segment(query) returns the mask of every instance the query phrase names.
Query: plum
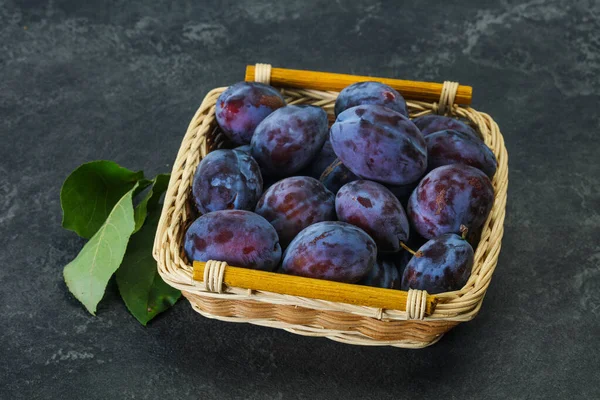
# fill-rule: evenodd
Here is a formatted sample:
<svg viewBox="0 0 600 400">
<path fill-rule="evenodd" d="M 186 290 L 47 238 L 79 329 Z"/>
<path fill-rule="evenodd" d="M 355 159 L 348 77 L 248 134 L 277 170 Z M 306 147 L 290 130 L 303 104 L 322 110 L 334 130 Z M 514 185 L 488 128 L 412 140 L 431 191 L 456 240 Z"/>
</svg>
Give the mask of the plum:
<svg viewBox="0 0 600 400">
<path fill-rule="evenodd" d="M 401 249 L 400 242 L 407 241 L 409 234 L 409 223 L 405 212 L 399 200 L 389 190 L 379 183 L 365 180 L 358 180 L 344 185 L 337 194 L 335 200 L 335 209 L 339 220 L 359 227 L 369 234 L 374 240 L 379 252 L 396 252 Z"/>
<path fill-rule="evenodd" d="M 472 166 L 481 170 L 490 178 L 495 174 L 497 167 L 497 161 L 495 155 L 484 142 L 480 139 L 468 134 L 454 130 L 444 130 L 427 135 L 425 139 L 428 151 L 428 171 L 441 166 L 459 163 Z"/>
<path fill-rule="evenodd" d="M 414 124 L 419 128 L 424 137 L 432 133 L 449 129 L 455 130 L 470 135 L 475 138 L 479 138 L 479 137 L 475 130 L 465 123 L 457 119 L 445 116 L 434 114 L 429 114 L 413 119 Z"/>
<path fill-rule="evenodd" d="M 310 176 L 316 179 L 319 179 L 323 172 L 335 161 L 337 157 L 334 152 L 331 143 L 327 138 L 321 149 L 313 160 L 311 160 L 310 164 L 301 171 L 300 170 L 299 175 L 306 176 Z"/>
<path fill-rule="evenodd" d="M 360 105 L 370 104 L 383 106 L 400 113 L 408 117 L 407 105 L 405 100 L 401 94 L 389 86 L 379 82 L 370 81 L 354 83 L 343 89 L 337 97 L 334 109 L 336 116 L 349 108 Z"/>
<path fill-rule="evenodd" d="M 377 105 L 361 105 L 346 110 L 340 114 L 330 130 L 330 139 L 335 153 L 345 166 L 359 177 L 393 185 L 404 185 L 417 181 L 424 173 L 427 166 L 427 152 L 425 141 L 419 130 L 407 117 L 393 110 Z"/>
<path fill-rule="evenodd" d="M 378 255 L 375 263 L 369 274 L 362 280 L 358 283 L 364 285 L 392 289 L 400 289 L 401 277 L 398 270 L 394 257 L 387 255 Z"/>
<path fill-rule="evenodd" d="M 308 226 L 317 222 L 335 220 L 335 202 L 334 195 L 324 187 L 322 183 L 312 177 L 290 177 L 279 181 L 272 185 L 263 195 L 258 202 L 255 212 L 263 217 L 273 225 L 279 236 L 281 246 L 285 248 L 298 233 Z"/>
<path fill-rule="evenodd" d="M 259 163 L 259 166 L 263 180 L 263 192 L 270 186 L 281 178 L 275 177 L 268 174 L 268 170 L 267 172 Z M 251 156 L 252 155 L 251 148 L 252 148 L 250 144 L 245 144 L 247 145 L 242 145 L 234 148 L 234 150 L 241 151 L 245 152 Z"/>
<path fill-rule="evenodd" d="M 234 150 L 242 151 L 246 153 L 251 154 L 251 145 L 249 144 L 246 144 L 242 145 L 237 147 L 236 146 Z"/>
<path fill-rule="evenodd" d="M 459 233 L 463 224 L 469 231 L 479 229 L 487 218 L 491 210 L 494 199 L 494 190 L 490 180 L 481 170 L 464 164 L 453 164 L 434 169 L 423 178 L 409 199 L 407 213 L 412 226 L 419 234 L 428 239 L 447 233 Z"/>
<path fill-rule="evenodd" d="M 448 233 L 439 236 L 430 240 L 419 249 L 416 255 L 411 258 L 403 272 L 401 290 L 415 289 L 424 290 L 431 294 L 460 290 L 466 283 L 470 276 L 474 260 L 474 251 L 469 243 L 456 234 Z"/>
<path fill-rule="evenodd" d="M 361 179 L 346 167 L 339 159 L 335 159 L 323 172 L 320 177 L 320 181 L 324 184 L 327 189 L 336 194 L 343 185 Z M 406 206 L 409 198 L 419 182 L 416 181 L 412 183 L 404 185 L 395 185 L 385 184 L 384 186 L 390 190 L 400 201 L 403 206 Z"/>
<path fill-rule="evenodd" d="M 252 155 L 268 174 L 281 177 L 290 176 L 308 165 L 321 149 L 327 137 L 328 127 L 327 113 L 321 107 L 291 105 L 279 109 L 275 111 L 261 122 L 256 128 L 251 142 L 252 148 Z"/>
<path fill-rule="evenodd" d="M 267 175 L 263 175 L 263 194 L 273 185 L 281 180 L 280 178 L 274 177 Z"/>
<path fill-rule="evenodd" d="M 412 250 L 406 250 L 395 253 L 389 255 L 396 255 L 395 259 L 397 267 L 401 277 L 406 266 L 416 251 L 417 250 L 428 241 L 416 232 L 412 231 L 409 238 L 405 243 L 408 249 Z"/>
<path fill-rule="evenodd" d="M 278 108 L 284 107 L 286 103 L 279 91 L 272 87 L 258 82 L 239 82 L 226 89 L 219 97 L 216 102 L 215 115 L 218 124 L 225 135 L 238 145 L 250 143 L 254 131 L 258 124 L 266 117 Z"/>
<path fill-rule="evenodd" d="M 204 261 L 213 260 L 224 261 L 233 266 L 269 271 L 273 271 L 277 266 L 281 258 L 282 251 L 278 239 L 277 233 L 271 224 L 262 217 L 249 211 L 241 210 L 223 210 L 202 215 L 192 223 L 185 234 L 184 249 L 189 261 Z"/>
<path fill-rule="evenodd" d="M 411 259 L 412 258 L 412 254 L 407 251 L 402 251 L 398 253 L 397 252 L 396 264 L 400 277 L 400 281 L 401 279 L 404 271 L 406 267 L 406 266 Z"/>
<path fill-rule="evenodd" d="M 385 185 L 385 187 L 391 191 L 396 197 L 404 207 L 406 207 L 411 194 L 417 186 L 420 180 L 420 179 L 412 183 L 404 185 Z"/>
<path fill-rule="evenodd" d="M 370 236 L 359 228 L 347 223 L 336 221 L 315 223 L 301 231 L 292 241 L 284 254 L 282 269 L 285 273 L 300 276 L 330 280 L 348 283 L 355 283 L 366 277 L 375 264 L 377 252 L 376 244 Z"/>
<path fill-rule="evenodd" d="M 351 171 L 338 159 L 337 159 L 324 170 L 320 177 L 320 180 L 328 190 L 335 194 L 338 192 L 341 187 L 350 182 L 362 179 L 357 176 Z"/>
<path fill-rule="evenodd" d="M 237 150 L 213 150 L 199 164 L 193 179 L 192 192 L 196 206 L 201 213 L 230 209 L 250 210 L 254 208 L 262 193 L 263 181 L 257 162 L 247 153 Z"/>
</svg>

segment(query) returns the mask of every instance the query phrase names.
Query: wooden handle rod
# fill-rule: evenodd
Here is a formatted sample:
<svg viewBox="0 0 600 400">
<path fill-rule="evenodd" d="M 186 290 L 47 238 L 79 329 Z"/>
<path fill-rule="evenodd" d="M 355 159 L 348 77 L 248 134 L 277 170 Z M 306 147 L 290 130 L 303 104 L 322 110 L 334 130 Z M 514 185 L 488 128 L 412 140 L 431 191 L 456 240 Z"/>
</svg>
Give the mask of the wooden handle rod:
<svg viewBox="0 0 600 400">
<path fill-rule="evenodd" d="M 339 91 L 353 83 L 364 81 L 377 81 L 386 84 L 399 91 L 406 99 L 426 101 L 438 101 L 442 92 L 443 83 L 425 82 L 345 74 L 278 68 L 271 68 L 270 84 L 274 86 L 301 89 L 311 89 L 325 91 Z M 457 91 L 454 103 L 462 105 L 470 105 L 472 98 L 472 86 L 459 85 Z M 255 65 L 247 65 L 245 77 L 246 81 L 255 81 Z"/>
<path fill-rule="evenodd" d="M 226 266 L 223 279 L 223 283 L 229 286 L 234 287 L 310 298 L 357 305 L 406 311 L 408 292 L 404 291 L 371 287 L 289 275 L 230 266 Z M 193 280 L 203 281 L 206 262 L 194 261 L 193 266 Z M 434 311 L 437 300 L 435 296 L 427 295 L 425 315 L 430 315 Z"/>
</svg>

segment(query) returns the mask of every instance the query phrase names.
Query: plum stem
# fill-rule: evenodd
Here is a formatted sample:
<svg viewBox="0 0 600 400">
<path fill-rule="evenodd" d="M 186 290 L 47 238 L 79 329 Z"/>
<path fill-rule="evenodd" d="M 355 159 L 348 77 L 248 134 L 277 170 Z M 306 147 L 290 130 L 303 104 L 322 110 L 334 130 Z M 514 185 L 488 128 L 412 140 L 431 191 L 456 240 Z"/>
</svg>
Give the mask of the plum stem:
<svg viewBox="0 0 600 400">
<path fill-rule="evenodd" d="M 460 226 L 460 230 L 461 236 L 463 240 L 466 240 L 466 237 L 468 232 L 468 228 L 464 225 L 461 224 Z"/>
<path fill-rule="evenodd" d="M 416 252 L 409 247 L 403 242 L 400 242 L 400 246 L 411 254 L 416 257 L 421 257 L 423 252 L 417 251 Z"/>
</svg>

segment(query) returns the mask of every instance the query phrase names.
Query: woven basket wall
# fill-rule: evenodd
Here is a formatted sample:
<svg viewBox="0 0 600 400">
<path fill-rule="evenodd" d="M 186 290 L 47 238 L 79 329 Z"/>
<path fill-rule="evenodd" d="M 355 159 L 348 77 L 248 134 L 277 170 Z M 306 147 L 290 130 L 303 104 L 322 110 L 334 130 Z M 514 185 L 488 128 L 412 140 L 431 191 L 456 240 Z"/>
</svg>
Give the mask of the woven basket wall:
<svg viewBox="0 0 600 400">
<path fill-rule="evenodd" d="M 215 106 L 218 96 L 227 88 L 217 88 L 207 94 L 188 127 L 175 161 L 155 241 L 154 252 L 162 278 L 170 285 L 181 290 L 196 311 L 206 317 L 233 322 L 244 322 L 283 329 L 301 335 L 326 337 L 340 342 L 363 345 L 387 345 L 409 348 L 420 348 L 435 343 L 446 332 L 458 324 L 472 319 L 477 314 L 497 263 L 503 232 L 508 179 L 507 153 L 498 126 L 489 115 L 467 107 L 460 107 L 452 103 L 457 84 L 445 83 L 440 101 L 431 103 L 416 101 L 407 101 L 411 118 L 431 113 L 444 113 L 469 120 L 498 158 L 498 169 L 492 181 L 495 191 L 495 202 L 489 217 L 484 226 L 480 242 L 475 252 L 475 264 L 470 278 L 462 290 L 436 295 L 438 303 L 433 313 L 426 317 L 419 308 L 419 295 L 410 296 L 405 311 L 381 309 L 230 287 L 225 287 L 222 293 L 210 291 L 206 285 L 192 278 L 193 268 L 183 253 L 183 239 L 186 229 L 197 216 L 191 201 L 191 184 L 197 165 L 208 152 L 226 145 L 226 138 L 219 132 L 215 118 Z M 330 92 L 279 88 L 289 104 L 309 104 L 322 107 L 332 116 L 337 92 Z M 269 84 L 269 75 L 256 73 L 256 80 Z"/>
</svg>

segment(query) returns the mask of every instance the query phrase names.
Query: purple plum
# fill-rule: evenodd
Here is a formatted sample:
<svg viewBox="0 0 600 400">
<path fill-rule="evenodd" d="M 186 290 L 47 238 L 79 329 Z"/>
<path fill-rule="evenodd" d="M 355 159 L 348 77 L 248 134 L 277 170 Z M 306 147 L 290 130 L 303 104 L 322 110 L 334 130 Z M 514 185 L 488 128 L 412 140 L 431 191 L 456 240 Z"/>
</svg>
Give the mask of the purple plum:
<svg viewBox="0 0 600 400">
<path fill-rule="evenodd" d="M 474 251 L 470 244 L 459 236 L 451 233 L 439 236 L 430 240 L 419 249 L 416 255 L 411 258 L 403 272 L 401 287 L 402 290 L 414 289 L 425 290 L 430 294 L 434 294 L 458 290 L 464 286 L 470 276 L 474 260 Z"/>
<path fill-rule="evenodd" d="M 262 217 L 249 211 L 239 210 L 224 210 L 204 214 L 194 221 L 185 234 L 184 249 L 189 261 L 204 261 L 213 260 L 224 261 L 233 266 L 269 271 L 273 271 L 277 266 L 281 258 L 281 249 L 276 232 L 272 225 Z"/>
<path fill-rule="evenodd" d="M 237 147 L 235 147 L 235 150 L 242 151 L 246 153 L 251 154 L 251 145 L 249 144 L 245 144 Z"/>
<path fill-rule="evenodd" d="M 369 274 L 362 280 L 358 283 L 364 285 L 392 289 L 400 289 L 401 278 L 393 256 L 387 255 L 378 255 L 375 263 Z"/>
<path fill-rule="evenodd" d="M 423 136 L 425 137 L 429 134 L 444 130 L 451 129 L 473 136 L 475 138 L 479 138 L 479 136 L 474 129 L 462 121 L 460 120 L 445 116 L 434 114 L 429 114 L 413 119 L 413 121 L 420 130 Z"/>
<path fill-rule="evenodd" d="M 226 89 L 219 97 L 216 102 L 215 115 L 218 124 L 226 136 L 227 136 L 237 145 L 250 143 L 252 137 L 255 129 L 260 122 L 275 110 L 285 106 L 285 100 L 278 90 L 270 86 L 256 82 L 239 82 Z"/>
<path fill-rule="evenodd" d="M 346 167 L 339 159 L 335 159 L 332 164 L 325 169 L 320 177 L 320 180 L 332 193 L 337 194 L 340 188 L 346 184 L 361 179 Z M 403 206 L 407 206 L 406 205 L 410 196 L 420 181 L 416 181 L 412 183 L 404 185 L 391 185 L 389 184 L 383 185 L 387 188 L 398 198 Z"/>
<path fill-rule="evenodd" d="M 272 185 L 263 195 L 258 202 L 255 212 L 263 217 L 273 225 L 279 236 L 281 246 L 285 248 L 298 233 L 308 226 L 317 222 L 335 220 L 335 205 L 334 195 L 329 191 L 315 178 L 298 176 L 283 179 Z"/>
<path fill-rule="evenodd" d="M 363 180 L 358 180 L 344 185 L 337 194 L 335 200 L 335 208 L 339 220 L 359 227 L 369 234 L 374 240 L 379 252 L 396 252 L 401 249 L 400 242 L 407 241 L 409 234 L 409 223 L 405 212 L 399 200 L 389 190 L 379 183 Z"/>
<path fill-rule="evenodd" d="M 327 139 L 319 152 L 309 165 L 299 172 L 299 175 L 306 176 L 310 176 L 316 179 L 319 179 L 323 172 L 335 161 L 337 157 L 334 152 L 331 143 L 329 139 Z"/>
<path fill-rule="evenodd" d="M 362 179 L 357 176 L 351 171 L 337 158 L 334 162 L 325 169 L 320 177 L 320 181 L 324 184 L 326 188 L 336 195 L 341 187 L 350 182 Z"/>
<path fill-rule="evenodd" d="M 315 223 L 302 231 L 292 241 L 284 254 L 282 269 L 285 273 L 300 276 L 330 280 L 348 283 L 355 283 L 366 277 L 374 266 L 377 253 L 377 248 L 375 243 L 369 235 L 359 228 L 347 223 L 336 221 Z"/>
<path fill-rule="evenodd" d="M 419 234 L 428 239 L 436 237 L 446 233 L 460 233 L 462 224 L 470 231 L 479 229 L 486 220 L 491 210 L 494 200 L 494 190 L 490 180 L 481 170 L 462 164 L 453 164 L 436 168 L 424 177 L 411 196 L 408 204 L 407 213 L 412 226 Z"/>
<path fill-rule="evenodd" d="M 330 138 L 334 151 L 343 164 L 356 175 L 363 178 L 393 185 L 403 185 L 412 183 L 419 179 L 425 171 L 427 166 L 427 154 L 425 141 L 419 130 L 407 117 L 393 110 L 377 105 L 363 105 L 348 109 L 341 113 L 331 128 Z"/>
<path fill-rule="evenodd" d="M 291 105 L 277 110 L 262 121 L 256 128 L 252 140 L 252 155 L 269 175 L 283 177 L 292 175 L 308 165 L 321 149 L 327 137 L 328 127 L 327 113 L 321 108 L 313 106 L 303 106 Z"/>
<path fill-rule="evenodd" d="M 428 151 L 428 170 L 432 170 L 440 166 L 454 164 L 458 163 L 472 166 L 481 170 L 490 178 L 495 174 L 497 167 L 497 161 L 495 155 L 484 142 L 480 139 L 468 134 L 454 130 L 444 130 L 430 134 L 425 137 Z"/>
<path fill-rule="evenodd" d="M 262 193 L 263 181 L 257 162 L 247 153 L 237 150 L 213 150 L 199 164 L 193 179 L 192 192 L 196 206 L 201 213 L 230 209 L 250 210 L 254 208 Z"/>
<path fill-rule="evenodd" d="M 401 114 L 408 117 L 407 105 L 405 100 L 401 94 L 389 86 L 379 82 L 370 81 L 354 83 L 343 89 L 337 97 L 334 109 L 336 117 L 342 112 L 352 107 L 367 104 L 384 106 Z"/>
<path fill-rule="evenodd" d="M 396 197 L 404 207 L 406 207 L 411 194 L 417 186 L 420 181 L 420 179 L 412 183 L 404 185 L 385 185 Z"/>
</svg>

